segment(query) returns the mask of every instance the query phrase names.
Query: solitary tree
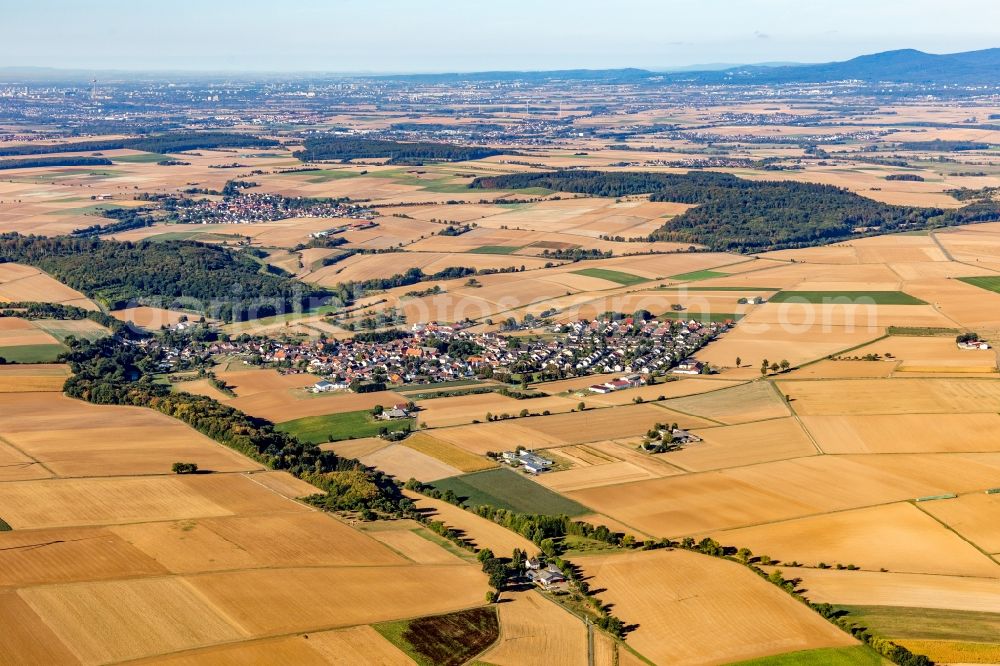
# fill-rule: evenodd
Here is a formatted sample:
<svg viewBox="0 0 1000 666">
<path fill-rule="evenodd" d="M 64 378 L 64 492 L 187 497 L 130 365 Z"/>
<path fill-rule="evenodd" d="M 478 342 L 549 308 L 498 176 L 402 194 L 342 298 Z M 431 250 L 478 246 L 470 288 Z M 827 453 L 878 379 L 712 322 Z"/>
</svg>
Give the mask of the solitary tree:
<svg viewBox="0 0 1000 666">
<path fill-rule="evenodd" d="M 737 369 L 738 368 L 741 367 L 742 361 L 742 360 L 738 355 L 735 360 Z"/>
</svg>

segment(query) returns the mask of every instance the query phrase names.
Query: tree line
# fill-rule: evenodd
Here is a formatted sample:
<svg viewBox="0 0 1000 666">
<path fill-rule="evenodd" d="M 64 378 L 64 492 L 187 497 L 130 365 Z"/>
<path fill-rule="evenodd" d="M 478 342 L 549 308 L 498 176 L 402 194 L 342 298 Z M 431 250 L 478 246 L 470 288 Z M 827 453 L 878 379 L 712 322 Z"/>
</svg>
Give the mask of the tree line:
<svg viewBox="0 0 1000 666">
<path fill-rule="evenodd" d="M 59 157 L 49 157 L 30 159 L 22 159 L 0 160 L 0 170 L 41 167 L 87 166 L 109 166 L 113 164 L 111 160 L 100 157 L 78 156 L 61 156 Z"/>
</svg>

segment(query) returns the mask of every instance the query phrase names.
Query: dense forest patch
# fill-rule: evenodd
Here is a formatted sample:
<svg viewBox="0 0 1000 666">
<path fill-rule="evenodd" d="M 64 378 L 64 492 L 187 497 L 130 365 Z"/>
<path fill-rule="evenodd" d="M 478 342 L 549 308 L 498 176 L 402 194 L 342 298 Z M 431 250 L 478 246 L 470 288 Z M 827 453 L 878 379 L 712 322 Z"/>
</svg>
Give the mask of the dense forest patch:
<svg viewBox="0 0 1000 666">
<path fill-rule="evenodd" d="M 135 243 L 83 238 L 58 237 L 46 238 L 9 233 L 0 235 L 0 262 L 12 262 L 30 265 L 46 272 L 65 284 L 103 303 L 110 309 L 120 309 L 132 301 L 166 307 L 181 299 L 191 307 L 226 321 L 236 321 L 269 316 L 308 307 L 328 293 L 289 278 L 260 272 L 260 265 L 250 257 L 220 247 L 189 241 L 141 242 Z"/>
<path fill-rule="evenodd" d="M 173 153 L 191 150 L 225 147 L 235 148 L 246 147 L 273 147 L 280 144 L 275 140 L 246 134 L 215 132 L 175 132 L 171 133 L 119 139 L 106 139 L 50 144 L 35 143 L 0 147 L 0 156 L 33 155 L 72 152 L 83 152 L 128 149 L 159 154 Z"/>
<path fill-rule="evenodd" d="M 376 159 L 388 158 L 390 164 L 419 164 L 425 161 L 457 161 L 474 160 L 501 154 L 503 151 L 482 147 L 472 147 L 430 142 L 418 142 L 414 143 L 351 137 L 326 136 L 306 139 L 303 150 L 294 152 L 294 156 L 303 161 L 329 160 Z"/>
<path fill-rule="evenodd" d="M 671 219 L 650 235 L 650 239 L 705 245 L 713 250 L 748 252 L 818 245 L 860 236 L 1000 219 L 1000 206 L 985 201 L 954 210 L 889 205 L 869 199 L 839 187 L 790 181 L 752 181 L 719 172 L 663 173 L 560 170 L 550 172 L 514 174 L 476 178 L 469 187 L 480 189 L 514 189 L 537 188 L 607 197 L 649 194 L 651 200 L 693 204 L 697 206 Z"/>
</svg>

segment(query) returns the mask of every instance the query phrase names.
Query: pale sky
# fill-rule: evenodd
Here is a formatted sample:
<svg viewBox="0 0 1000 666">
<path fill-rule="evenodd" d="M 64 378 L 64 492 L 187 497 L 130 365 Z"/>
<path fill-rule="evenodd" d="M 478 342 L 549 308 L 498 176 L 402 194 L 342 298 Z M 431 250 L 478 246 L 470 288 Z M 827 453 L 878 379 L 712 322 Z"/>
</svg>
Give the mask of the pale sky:
<svg viewBox="0 0 1000 666">
<path fill-rule="evenodd" d="M 938 54 L 1000 46 L 1000 2 L 993 0 L 574 0 L 557 2 L 537 0 L 161 0 L 0 0 L 0 67 L 40 66 L 84 69 L 371 72 L 440 72 L 523 69 L 642 67 L 655 69 L 694 64 L 787 61 L 820 62 L 898 48 L 916 48 Z"/>
</svg>

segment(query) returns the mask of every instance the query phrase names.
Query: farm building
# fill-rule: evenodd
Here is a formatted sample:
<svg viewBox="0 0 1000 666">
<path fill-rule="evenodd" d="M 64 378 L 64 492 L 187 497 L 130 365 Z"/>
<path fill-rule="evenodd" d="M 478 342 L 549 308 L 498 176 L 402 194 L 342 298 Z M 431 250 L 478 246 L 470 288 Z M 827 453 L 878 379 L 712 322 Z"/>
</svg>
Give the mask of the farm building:
<svg viewBox="0 0 1000 666">
<path fill-rule="evenodd" d="M 677 365 L 671 372 L 675 374 L 696 375 L 701 373 L 703 367 L 702 363 L 693 359 L 686 359 Z"/>
</svg>

